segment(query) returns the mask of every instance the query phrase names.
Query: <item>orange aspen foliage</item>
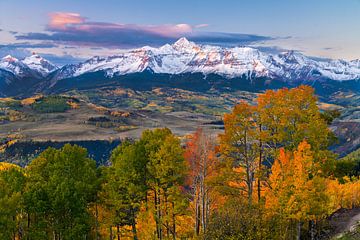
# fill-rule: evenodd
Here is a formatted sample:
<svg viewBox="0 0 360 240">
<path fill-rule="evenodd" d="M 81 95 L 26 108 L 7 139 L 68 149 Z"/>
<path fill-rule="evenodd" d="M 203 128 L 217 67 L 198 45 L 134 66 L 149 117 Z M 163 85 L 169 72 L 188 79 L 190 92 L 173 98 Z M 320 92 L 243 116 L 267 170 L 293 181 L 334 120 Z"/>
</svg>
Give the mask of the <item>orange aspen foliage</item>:
<svg viewBox="0 0 360 240">
<path fill-rule="evenodd" d="M 187 183 L 190 188 L 190 192 L 192 200 L 191 208 L 194 221 L 194 231 L 197 236 L 201 232 L 205 232 L 211 211 L 212 211 L 216 200 L 213 189 L 211 186 L 210 182 L 217 174 L 218 161 L 217 160 L 215 150 L 215 145 L 213 139 L 206 134 L 200 127 L 195 133 L 190 136 L 189 140 L 186 144 L 186 150 L 184 154 L 185 158 L 187 161 L 189 171 L 187 175 Z"/>
</svg>

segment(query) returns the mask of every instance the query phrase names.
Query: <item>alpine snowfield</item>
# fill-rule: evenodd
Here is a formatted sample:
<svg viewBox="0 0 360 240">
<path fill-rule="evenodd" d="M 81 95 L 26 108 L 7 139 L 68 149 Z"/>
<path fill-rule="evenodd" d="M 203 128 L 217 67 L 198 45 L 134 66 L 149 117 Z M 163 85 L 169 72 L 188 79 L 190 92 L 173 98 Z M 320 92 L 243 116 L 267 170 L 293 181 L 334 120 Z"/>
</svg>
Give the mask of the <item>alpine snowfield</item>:
<svg viewBox="0 0 360 240">
<path fill-rule="evenodd" d="M 217 74 L 227 78 L 232 78 L 243 76 L 250 78 L 265 77 L 272 79 L 281 79 L 286 81 L 311 80 L 322 78 L 343 81 L 360 79 L 360 60 L 347 61 L 341 60 L 322 61 L 315 60 L 295 51 L 290 51 L 278 54 L 270 54 L 262 52 L 257 49 L 248 47 L 237 47 L 229 48 L 217 46 L 203 45 L 199 45 L 189 41 L 185 38 L 181 38 L 172 45 L 167 44 L 158 48 L 150 47 L 146 46 L 138 49 L 124 50 L 119 54 L 106 57 L 102 57 L 96 56 L 82 63 L 73 65 L 66 65 L 61 68 L 58 68 L 48 61 L 37 55 L 33 55 L 22 60 L 7 56 L 2 59 L 0 63 L 0 69 L 13 73 L 15 75 L 25 75 L 32 71 L 43 77 L 57 70 L 56 80 L 79 76 L 85 73 L 103 71 L 109 77 L 116 75 L 122 75 L 139 72 L 149 69 L 156 73 L 178 74 L 185 73 L 190 73 Z"/>
</svg>

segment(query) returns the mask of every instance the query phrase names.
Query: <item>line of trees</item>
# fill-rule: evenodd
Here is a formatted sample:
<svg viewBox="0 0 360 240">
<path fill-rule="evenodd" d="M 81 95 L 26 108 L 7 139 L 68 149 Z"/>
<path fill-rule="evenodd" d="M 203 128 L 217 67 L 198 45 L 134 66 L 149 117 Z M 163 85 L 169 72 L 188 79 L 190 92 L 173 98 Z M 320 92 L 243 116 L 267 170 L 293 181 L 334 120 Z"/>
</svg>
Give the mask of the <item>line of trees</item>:
<svg viewBox="0 0 360 240">
<path fill-rule="evenodd" d="M 9 163 L 0 163 L 0 239 L 52 239 L 56 240 L 79 239 L 269 239 L 318 239 L 324 236 L 323 227 L 326 217 L 338 209 L 360 206 L 360 182 L 357 175 L 342 164 L 336 165 L 336 156 L 327 148 L 335 138 L 327 126 L 338 113 L 321 113 L 316 105 L 317 100 L 311 87 L 302 86 L 292 89 L 271 90 L 259 95 L 256 106 L 243 102 L 235 106 L 232 112 L 224 116 L 225 131 L 218 138 L 201 129 L 186 137 L 183 142 L 167 128 L 144 131 L 140 139 L 125 141 L 113 151 L 108 166 L 96 167 L 95 161 L 88 158 L 87 150 L 75 145 L 66 145 L 60 149 L 49 148 L 24 168 Z"/>
</svg>

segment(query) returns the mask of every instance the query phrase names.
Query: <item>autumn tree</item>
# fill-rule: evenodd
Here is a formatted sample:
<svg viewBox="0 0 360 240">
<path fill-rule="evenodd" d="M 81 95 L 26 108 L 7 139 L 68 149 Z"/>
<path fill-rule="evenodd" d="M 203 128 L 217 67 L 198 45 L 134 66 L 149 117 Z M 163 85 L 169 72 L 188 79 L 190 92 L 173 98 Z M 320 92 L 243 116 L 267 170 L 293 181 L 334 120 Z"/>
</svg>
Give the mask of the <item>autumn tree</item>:
<svg viewBox="0 0 360 240">
<path fill-rule="evenodd" d="M 301 226 L 304 222 L 309 222 L 310 226 L 309 229 L 313 240 L 314 234 L 314 222 L 323 218 L 331 212 L 329 197 L 326 193 L 326 179 L 321 174 L 321 168 L 310 146 L 306 141 L 302 141 L 294 152 L 288 152 L 281 148 L 279 156 L 275 161 L 271 169 L 271 174 L 269 178 L 269 185 L 266 191 L 265 197 L 266 201 L 266 207 L 271 212 L 272 216 L 285 220 L 285 224 L 290 225 L 295 222 L 297 227 L 296 237 L 300 240 Z M 286 240 L 293 233 L 288 231 L 289 227 L 284 227 L 277 230 L 283 232 Z"/>
<path fill-rule="evenodd" d="M 269 157 L 276 159 L 279 148 L 284 148 L 287 150 L 295 150 L 300 143 L 305 139 L 310 144 L 315 155 L 317 155 L 316 159 L 323 160 L 320 163 L 325 174 L 334 170 L 333 169 L 335 156 L 327 149 L 333 140 L 333 135 L 327 124 L 330 120 L 321 113 L 317 105 L 317 98 L 314 94 L 314 89 L 308 86 L 302 85 L 298 87 L 290 89 L 285 88 L 278 90 L 268 90 L 258 96 L 257 103 L 257 110 L 263 133 L 263 140 Z"/>
<path fill-rule="evenodd" d="M 261 208 L 265 187 L 268 188 L 271 181 L 266 177 L 273 171 L 268 167 L 279 157 L 280 149 L 292 152 L 298 149 L 299 144 L 306 140 L 311 147 L 312 160 L 317 167 L 317 173 L 298 186 L 301 193 L 301 187 L 313 184 L 312 188 L 324 193 L 326 182 L 323 178 L 333 173 L 335 155 L 327 149 L 333 139 L 333 135 L 327 125 L 334 118 L 321 113 L 317 105 L 317 99 L 312 88 L 307 86 L 300 86 L 292 89 L 268 90 L 260 94 L 254 105 L 242 102 L 235 106 L 232 112 L 224 115 L 224 123 L 225 131 L 220 136 L 221 167 L 218 182 L 221 191 L 231 199 L 237 194 L 241 199 L 245 194 L 249 207 L 253 204 L 255 184 L 257 184 L 258 207 Z M 320 205 L 310 213 L 303 209 L 297 215 L 292 214 L 293 219 L 300 219 L 303 223 L 307 220 L 298 215 L 302 214 L 319 217 L 323 211 Z M 312 195 L 304 190 L 309 195 L 303 200 L 318 198 L 326 198 L 326 194 L 321 196 Z M 314 213 L 318 209 L 321 213 Z M 310 222 L 315 219 L 311 217 Z M 293 184 L 286 181 L 284 183 Z M 303 202 L 301 198 L 298 202 Z"/>
<path fill-rule="evenodd" d="M 248 204 L 251 206 L 252 202 L 255 178 L 255 174 L 258 166 L 258 137 L 258 131 L 254 113 L 255 108 L 247 103 L 241 102 L 240 104 L 236 105 L 231 113 L 225 114 L 224 119 L 225 133 L 220 135 L 220 151 L 227 164 L 229 180 L 243 193 L 246 193 L 248 200 Z"/>
<path fill-rule="evenodd" d="M 217 172 L 218 162 L 216 157 L 214 140 L 208 135 L 210 133 L 205 133 L 203 129 L 199 128 L 194 134 L 192 134 L 186 144 L 185 158 L 186 158 L 189 168 L 188 176 L 187 177 L 188 183 L 191 188 L 192 202 L 194 210 L 195 229 L 195 233 L 197 236 L 201 232 L 206 232 L 206 228 L 209 220 L 212 204 L 215 199 L 211 192 L 212 188 L 210 182 Z"/>
</svg>

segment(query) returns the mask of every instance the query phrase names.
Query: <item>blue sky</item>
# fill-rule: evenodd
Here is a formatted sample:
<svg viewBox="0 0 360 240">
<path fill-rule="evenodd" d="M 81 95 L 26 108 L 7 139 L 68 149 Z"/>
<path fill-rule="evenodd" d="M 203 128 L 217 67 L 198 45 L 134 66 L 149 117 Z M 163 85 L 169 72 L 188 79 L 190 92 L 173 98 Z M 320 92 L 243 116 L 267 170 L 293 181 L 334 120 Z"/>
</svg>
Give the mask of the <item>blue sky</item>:
<svg viewBox="0 0 360 240">
<path fill-rule="evenodd" d="M 0 56 L 9 53 L 19 56 L 28 54 L 34 51 L 52 58 L 56 61 L 71 61 L 77 58 L 85 58 L 95 55 L 105 55 L 115 53 L 120 49 L 151 45 L 155 46 L 174 41 L 181 36 L 185 36 L 194 41 L 202 43 L 229 45 L 248 45 L 271 50 L 288 49 L 301 51 L 306 55 L 329 58 L 354 59 L 360 58 L 360 0 L 240 0 L 227 1 L 203 0 L 184 0 L 180 1 L 170 0 L 131 0 L 110 0 L 104 1 L 66 0 L 59 1 L 45 0 L 0 0 Z"/>
</svg>

